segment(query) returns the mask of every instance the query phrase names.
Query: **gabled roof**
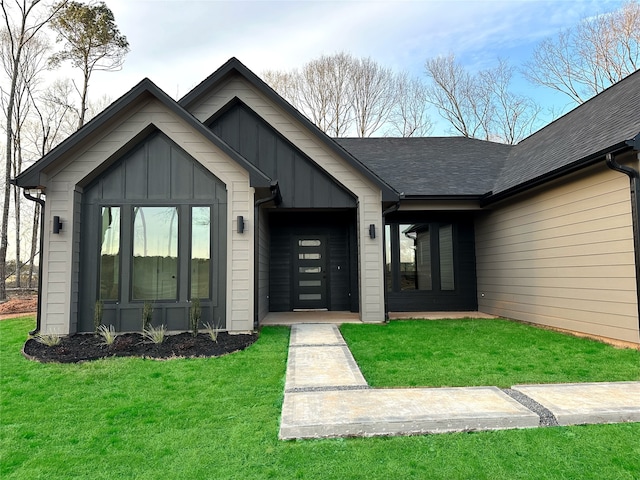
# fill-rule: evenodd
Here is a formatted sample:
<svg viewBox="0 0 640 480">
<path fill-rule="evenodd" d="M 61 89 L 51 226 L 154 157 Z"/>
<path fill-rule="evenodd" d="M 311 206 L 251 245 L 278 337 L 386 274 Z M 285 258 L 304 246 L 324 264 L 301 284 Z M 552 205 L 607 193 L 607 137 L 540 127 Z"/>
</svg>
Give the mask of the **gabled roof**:
<svg viewBox="0 0 640 480">
<path fill-rule="evenodd" d="M 513 146 L 462 137 L 386 138 L 339 138 L 335 140 L 378 175 L 391 184 L 396 190 L 405 194 L 405 198 L 413 197 L 448 196 L 482 196 L 492 189 L 494 182 Z"/>
<path fill-rule="evenodd" d="M 257 187 L 270 187 L 272 180 L 266 175 L 231 148 L 187 111 L 183 108 L 150 80 L 145 78 L 129 91 L 113 103 L 106 109 L 30 167 L 19 175 L 13 182 L 17 185 L 24 188 L 34 188 L 40 186 L 40 173 L 65 156 L 80 147 L 82 143 L 93 135 L 97 134 L 127 108 L 139 102 L 153 98 L 157 100 L 181 118 L 249 172 L 251 185 Z"/>
<path fill-rule="evenodd" d="M 237 58 L 233 57 L 183 97 L 178 103 L 188 111 L 206 94 L 230 76 L 235 75 L 240 75 L 254 87 L 264 95 L 311 131 L 324 145 L 371 181 L 382 190 L 383 201 L 397 201 L 399 197 L 398 193 L 393 187 L 351 154 L 342 148 L 330 137 L 320 129 L 244 65 Z"/>
<path fill-rule="evenodd" d="M 640 131 L 640 70 L 630 75 L 525 139 L 513 148 L 493 187 L 493 194 L 504 196 L 510 191 L 557 173 L 583 167 L 595 161 L 600 161 L 606 153 L 627 148 L 626 141 L 635 137 Z"/>
</svg>

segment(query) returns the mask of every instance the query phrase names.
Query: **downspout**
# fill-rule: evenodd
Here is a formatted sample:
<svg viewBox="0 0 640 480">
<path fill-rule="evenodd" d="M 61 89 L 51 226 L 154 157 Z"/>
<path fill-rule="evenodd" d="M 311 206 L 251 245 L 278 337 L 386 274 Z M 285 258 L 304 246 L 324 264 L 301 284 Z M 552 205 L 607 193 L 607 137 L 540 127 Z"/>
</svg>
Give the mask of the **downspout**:
<svg viewBox="0 0 640 480">
<path fill-rule="evenodd" d="M 254 330 L 257 330 L 259 326 L 259 293 L 258 289 L 259 265 L 259 214 L 261 205 L 274 201 L 275 205 L 278 206 L 282 202 L 282 198 L 279 187 L 278 182 L 276 181 L 270 185 L 271 195 L 265 198 L 256 200 L 254 206 Z"/>
<path fill-rule="evenodd" d="M 43 256 L 45 213 L 45 201 L 41 198 L 34 197 L 29 194 L 25 188 L 23 192 L 24 197 L 37 203 L 41 206 L 40 219 L 40 228 L 39 251 L 38 256 L 39 260 L 38 279 L 38 289 L 37 310 L 36 325 L 35 329 L 29 332 L 30 335 L 35 335 L 40 331 L 41 325 L 41 304 L 42 300 Z"/>
<path fill-rule="evenodd" d="M 384 319 L 385 323 L 389 323 L 389 316 L 387 296 L 388 290 L 386 270 L 387 261 L 386 256 L 386 215 L 397 211 L 400 207 L 400 200 L 388 208 L 382 211 L 382 228 L 383 250 L 383 277 L 384 299 Z M 400 199 L 404 198 L 404 193 L 400 193 Z"/>
<path fill-rule="evenodd" d="M 640 210 L 640 172 L 628 166 L 622 165 L 616 162 L 614 155 L 611 152 L 606 155 L 606 164 L 611 169 L 627 175 L 630 180 L 630 187 L 631 207 L 635 261 L 636 290 L 637 294 L 638 318 L 638 328 L 640 333 L 640 221 L 638 217 Z"/>
</svg>

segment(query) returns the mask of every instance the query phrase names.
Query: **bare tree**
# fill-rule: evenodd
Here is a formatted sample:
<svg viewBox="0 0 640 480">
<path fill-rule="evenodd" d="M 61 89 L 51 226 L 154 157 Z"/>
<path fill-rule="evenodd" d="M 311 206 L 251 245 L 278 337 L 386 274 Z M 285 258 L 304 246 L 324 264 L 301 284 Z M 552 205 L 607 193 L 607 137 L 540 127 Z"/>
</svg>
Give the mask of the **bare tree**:
<svg viewBox="0 0 640 480">
<path fill-rule="evenodd" d="M 349 54 L 343 52 L 331 56 L 325 55 L 311 61 L 304 65 L 297 76 L 298 80 L 296 84 L 297 100 L 297 106 L 304 113 L 323 131 L 334 136 L 342 136 L 348 131 L 352 121 L 352 93 L 350 81 L 353 57 Z"/>
<path fill-rule="evenodd" d="M 409 81 L 406 74 L 396 75 L 391 69 L 383 67 L 370 58 L 357 58 L 348 53 L 341 52 L 331 55 L 324 55 L 307 63 L 299 70 L 286 71 L 268 70 L 261 75 L 267 83 L 327 134 L 338 137 L 348 135 L 364 137 L 380 132 L 393 132 L 408 136 L 425 133 L 432 126 L 426 112 L 427 107 L 425 89 L 417 80 Z"/>
<path fill-rule="evenodd" d="M 6 299 L 6 259 L 8 244 L 8 224 L 11 189 L 9 182 L 11 177 L 13 153 L 12 142 L 14 137 L 13 130 L 14 111 L 20 71 L 24 58 L 23 51 L 35 36 L 57 13 L 64 6 L 64 2 L 45 12 L 39 11 L 38 7 L 42 0 L 15 0 L 11 6 L 9 0 L 0 0 L 0 8 L 3 14 L 4 24 L 7 34 L 3 41 L 7 42 L 6 49 L 7 55 L 3 57 L 3 61 L 7 62 L 5 69 L 9 74 L 9 90 L 3 93 L 6 97 L 5 118 L 6 122 L 5 183 L 1 230 L 0 235 L 0 300 Z"/>
<path fill-rule="evenodd" d="M 500 60 L 496 67 L 472 74 L 456 61 L 453 55 L 429 59 L 426 63 L 427 74 L 433 82 L 429 88 L 429 100 L 438 110 L 443 118 L 449 122 L 453 130 L 466 137 L 497 141 L 510 144 L 516 143 L 533 131 L 540 109 L 530 98 L 512 93 L 510 85 L 514 70 L 505 60 Z"/>
<path fill-rule="evenodd" d="M 575 102 L 580 104 L 640 68 L 640 5 L 637 0 L 630 0 L 614 12 L 584 19 L 574 27 L 560 32 L 554 37 L 543 40 L 535 49 L 531 60 L 525 64 L 524 75 L 533 83 L 551 88 L 568 96 Z"/>
<path fill-rule="evenodd" d="M 428 95 L 426 86 L 419 78 L 411 78 L 406 72 L 397 75 L 395 81 L 396 88 L 395 103 L 389 119 L 389 133 L 403 137 L 422 136 L 428 135 L 433 128 L 433 124 L 428 114 Z"/>
<path fill-rule="evenodd" d="M 510 88 L 514 70 L 505 60 L 499 60 L 498 65 L 494 68 L 482 71 L 479 75 L 492 102 L 491 110 L 492 116 L 487 124 L 490 140 L 508 144 L 514 144 L 531 134 L 537 126 L 537 121 L 541 108 L 530 98 L 512 92 Z"/>
<path fill-rule="evenodd" d="M 427 75 L 431 80 L 431 84 L 428 88 L 429 101 L 436 107 L 443 118 L 450 123 L 452 129 L 465 137 L 488 139 L 489 135 L 486 125 L 490 114 L 490 102 L 483 84 L 479 79 L 473 76 L 456 60 L 454 54 L 443 57 L 436 57 L 427 60 L 425 66 Z"/>
<path fill-rule="evenodd" d="M 79 111 L 78 128 L 84 126 L 87 107 L 87 93 L 91 76 L 94 71 L 114 71 L 120 69 L 129 50 L 129 45 L 125 35 L 121 34 L 115 22 L 114 15 L 104 2 L 93 4 L 83 4 L 72 0 L 63 7 L 60 14 L 54 18 L 51 26 L 58 34 L 58 41 L 64 42 L 64 48 L 60 53 L 53 57 L 53 61 L 58 62 L 69 60 L 73 66 L 81 70 L 83 78 L 81 87 L 76 87 L 81 99 Z"/>
<path fill-rule="evenodd" d="M 389 119 L 395 103 L 396 96 L 394 75 L 391 69 L 383 67 L 370 58 L 352 59 L 351 76 L 352 102 L 353 118 L 357 136 L 362 137 L 368 137 L 380 129 Z"/>
</svg>

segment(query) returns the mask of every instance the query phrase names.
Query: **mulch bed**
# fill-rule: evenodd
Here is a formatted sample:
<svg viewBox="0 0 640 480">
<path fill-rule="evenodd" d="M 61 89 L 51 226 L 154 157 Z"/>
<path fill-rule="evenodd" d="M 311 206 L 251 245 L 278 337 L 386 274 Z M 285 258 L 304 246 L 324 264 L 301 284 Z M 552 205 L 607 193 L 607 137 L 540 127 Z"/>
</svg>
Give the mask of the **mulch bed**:
<svg viewBox="0 0 640 480">
<path fill-rule="evenodd" d="M 173 335 L 167 335 L 162 343 L 157 344 L 144 340 L 141 334 L 134 333 L 120 334 L 112 345 L 104 345 L 102 337 L 91 334 L 77 334 L 62 338 L 61 343 L 55 346 L 47 346 L 33 339 L 28 339 L 23 348 L 23 354 L 29 359 L 42 362 L 74 363 L 112 357 L 138 357 L 156 359 L 215 357 L 242 350 L 253 344 L 258 339 L 258 334 L 235 334 L 231 335 L 226 332 L 220 332 L 215 343 L 207 334 L 199 334 L 196 338 L 190 333 L 184 333 Z"/>
</svg>

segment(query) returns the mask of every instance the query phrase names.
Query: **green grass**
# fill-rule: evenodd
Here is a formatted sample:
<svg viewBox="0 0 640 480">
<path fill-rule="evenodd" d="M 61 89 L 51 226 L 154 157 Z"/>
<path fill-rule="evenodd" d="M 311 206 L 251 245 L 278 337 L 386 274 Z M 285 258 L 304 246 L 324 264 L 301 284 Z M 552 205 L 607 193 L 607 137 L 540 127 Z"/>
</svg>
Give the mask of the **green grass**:
<svg viewBox="0 0 640 480">
<path fill-rule="evenodd" d="M 0 321 L 0 476 L 3 480 L 24 479 L 256 479 L 410 479 L 640 479 L 640 424 L 605 425 L 387 438 L 278 441 L 277 436 L 283 392 L 289 329 L 265 327 L 258 342 L 246 351 L 214 359 L 175 360 L 163 362 L 135 359 L 113 359 L 76 365 L 39 364 L 25 360 L 19 352 L 33 321 L 20 319 Z"/>
<path fill-rule="evenodd" d="M 415 386 L 475 386 L 492 385 L 503 387 L 526 383 L 560 383 L 640 380 L 640 351 L 631 349 L 618 349 L 605 344 L 502 319 L 490 320 L 425 320 L 393 321 L 387 325 L 343 324 L 341 331 L 368 383 L 376 387 Z"/>
</svg>

